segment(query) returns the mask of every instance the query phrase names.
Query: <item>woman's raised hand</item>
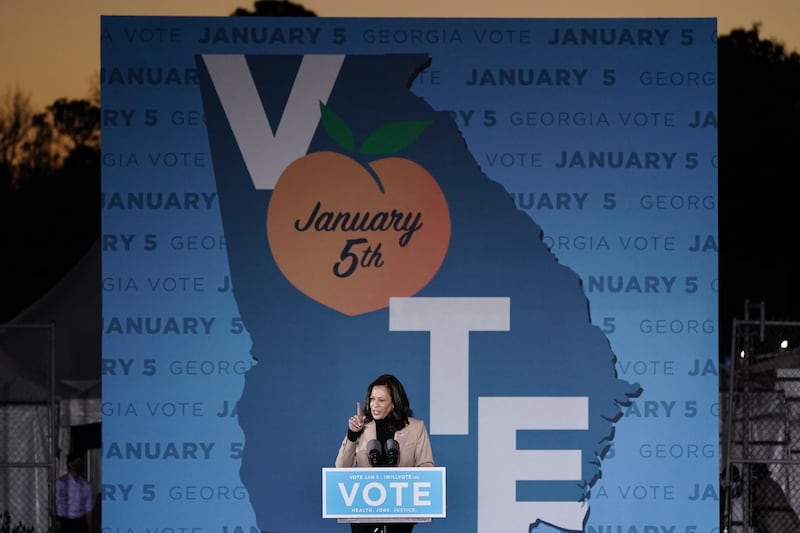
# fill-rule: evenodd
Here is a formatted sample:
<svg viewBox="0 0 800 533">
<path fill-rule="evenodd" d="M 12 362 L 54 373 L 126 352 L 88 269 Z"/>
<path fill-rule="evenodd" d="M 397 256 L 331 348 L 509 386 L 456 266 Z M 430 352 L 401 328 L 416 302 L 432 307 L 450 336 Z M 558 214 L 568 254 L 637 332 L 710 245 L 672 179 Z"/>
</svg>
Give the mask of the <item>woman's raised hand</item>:
<svg viewBox="0 0 800 533">
<path fill-rule="evenodd" d="M 348 428 L 353 432 L 357 433 L 363 430 L 364 418 L 363 410 L 359 402 L 357 402 L 357 407 L 356 414 L 350 417 L 348 421 Z"/>
</svg>

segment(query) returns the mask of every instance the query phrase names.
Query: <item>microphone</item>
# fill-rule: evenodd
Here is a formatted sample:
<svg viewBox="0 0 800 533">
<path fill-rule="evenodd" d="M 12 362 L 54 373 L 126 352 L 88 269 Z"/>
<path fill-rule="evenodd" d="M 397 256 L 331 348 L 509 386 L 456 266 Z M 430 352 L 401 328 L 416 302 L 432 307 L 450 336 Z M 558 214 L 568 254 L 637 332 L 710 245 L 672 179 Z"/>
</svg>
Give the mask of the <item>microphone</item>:
<svg viewBox="0 0 800 533">
<path fill-rule="evenodd" d="M 379 464 L 382 451 L 382 447 L 380 441 L 373 439 L 367 442 L 367 450 L 369 461 L 372 466 L 376 466 Z"/>
<path fill-rule="evenodd" d="M 398 461 L 400 451 L 398 442 L 393 439 L 388 439 L 385 444 L 385 452 L 387 464 L 389 466 L 395 466 Z"/>
</svg>

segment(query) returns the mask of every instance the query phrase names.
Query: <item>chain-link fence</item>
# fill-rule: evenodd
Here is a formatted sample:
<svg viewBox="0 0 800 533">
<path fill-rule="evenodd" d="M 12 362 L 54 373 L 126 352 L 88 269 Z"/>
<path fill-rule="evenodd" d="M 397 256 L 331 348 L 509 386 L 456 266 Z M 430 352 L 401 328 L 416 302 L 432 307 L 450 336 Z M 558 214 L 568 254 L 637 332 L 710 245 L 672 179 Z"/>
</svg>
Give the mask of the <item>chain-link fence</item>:
<svg viewBox="0 0 800 533">
<path fill-rule="evenodd" d="M 52 515 L 56 426 L 53 369 L 53 326 L 0 325 L 0 533 L 42 533 L 52 530 Z"/>
<path fill-rule="evenodd" d="M 728 527 L 722 531 L 739 532 L 774 533 L 795 533 L 800 531 L 800 520 L 796 511 L 800 497 L 800 464 L 753 463 L 731 464 L 732 474 L 727 496 L 730 513 Z"/>
<path fill-rule="evenodd" d="M 765 320 L 762 303 L 758 319 L 734 322 L 734 338 L 732 344 L 732 364 L 721 381 L 721 447 L 723 460 L 721 464 L 721 532 L 726 533 L 800 533 L 800 375 L 800 350 L 790 348 L 799 344 L 800 322 Z"/>
</svg>

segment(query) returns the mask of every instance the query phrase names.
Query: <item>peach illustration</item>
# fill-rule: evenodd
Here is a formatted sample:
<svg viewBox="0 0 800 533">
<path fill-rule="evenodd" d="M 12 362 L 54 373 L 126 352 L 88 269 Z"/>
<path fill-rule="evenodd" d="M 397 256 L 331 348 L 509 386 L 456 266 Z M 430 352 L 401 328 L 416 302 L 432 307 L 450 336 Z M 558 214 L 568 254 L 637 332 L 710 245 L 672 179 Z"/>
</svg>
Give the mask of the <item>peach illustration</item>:
<svg viewBox="0 0 800 533">
<path fill-rule="evenodd" d="M 401 157 L 383 157 L 364 165 L 342 153 L 323 150 L 300 157 L 285 169 L 272 192 L 266 221 L 268 242 L 275 262 L 287 280 L 300 291 L 316 301 L 350 316 L 361 314 L 387 307 L 391 296 L 413 296 L 435 276 L 446 254 L 450 236 L 450 218 L 446 200 L 434 177 L 418 163 Z M 397 151 L 418 135 L 427 123 L 393 123 L 378 129 L 362 145 L 360 152 L 374 154 Z M 321 104 L 323 122 L 329 134 L 345 146 L 352 143 L 347 126 Z"/>
</svg>

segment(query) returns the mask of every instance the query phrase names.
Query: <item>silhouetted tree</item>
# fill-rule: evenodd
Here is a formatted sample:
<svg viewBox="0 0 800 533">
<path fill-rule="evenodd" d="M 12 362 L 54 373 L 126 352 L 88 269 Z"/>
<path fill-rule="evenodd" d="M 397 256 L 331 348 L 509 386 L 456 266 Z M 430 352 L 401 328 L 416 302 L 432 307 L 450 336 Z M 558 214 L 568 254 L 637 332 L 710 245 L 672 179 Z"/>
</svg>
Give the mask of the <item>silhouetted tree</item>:
<svg viewBox="0 0 800 533">
<path fill-rule="evenodd" d="M 285 17 L 314 17 L 316 14 L 300 5 L 287 0 L 258 0 L 254 2 L 254 7 L 253 12 L 243 8 L 237 8 L 232 14 L 232 16 L 262 16 Z"/>
<path fill-rule="evenodd" d="M 23 146 L 23 155 L 18 165 L 19 169 L 19 176 L 21 183 L 36 176 L 48 175 L 54 172 L 59 165 L 63 155 L 58 152 L 55 139 L 56 133 L 49 113 L 38 113 L 33 116 L 31 130 Z"/>
<path fill-rule="evenodd" d="M 0 322 L 11 318 L 56 283 L 86 252 L 100 234 L 100 218 L 99 201 L 100 187 L 99 108 L 87 100 L 58 99 L 43 112 L 34 114 L 27 96 L 18 91 L 10 91 L 0 106 L 0 184 L 0 246 L 3 259 L 0 263 L 0 293 L 3 297 L 0 309 Z"/>
<path fill-rule="evenodd" d="M 30 101 L 30 95 L 23 93 L 20 88 L 7 90 L 0 100 L 0 173 L 2 173 L 2 181 L 8 188 L 13 187 L 17 177 L 17 166 L 22 158 L 24 145 L 27 136 L 30 132 L 34 113 Z"/>
<path fill-rule="evenodd" d="M 100 109 L 88 100 L 69 100 L 62 98 L 57 100 L 46 109 L 52 115 L 56 131 L 68 139 L 68 145 L 70 149 L 82 146 L 98 146 L 100 125 Z"/>
<path fill-rule="evenodd" d="M 744 300 L 764 301 L 768 316 L 774 320 L 794 312 L 797 321 L 798 282 L 792 268 L 795 253 L 796 201 L 791 193 L 798 170 L 797 153 L 800 142 L 800 57 L 796 52 L 789 53 L 780 43 L 760 38 L 758 24 L 748 30 L 738 29 L 718 39 L 718 112 L 721 126 L 719 130 L 720 312 L 720 353 L 727 353 L 731 343 L 731 326 L 733 318 L 743 318 Z"/>
</svg>

